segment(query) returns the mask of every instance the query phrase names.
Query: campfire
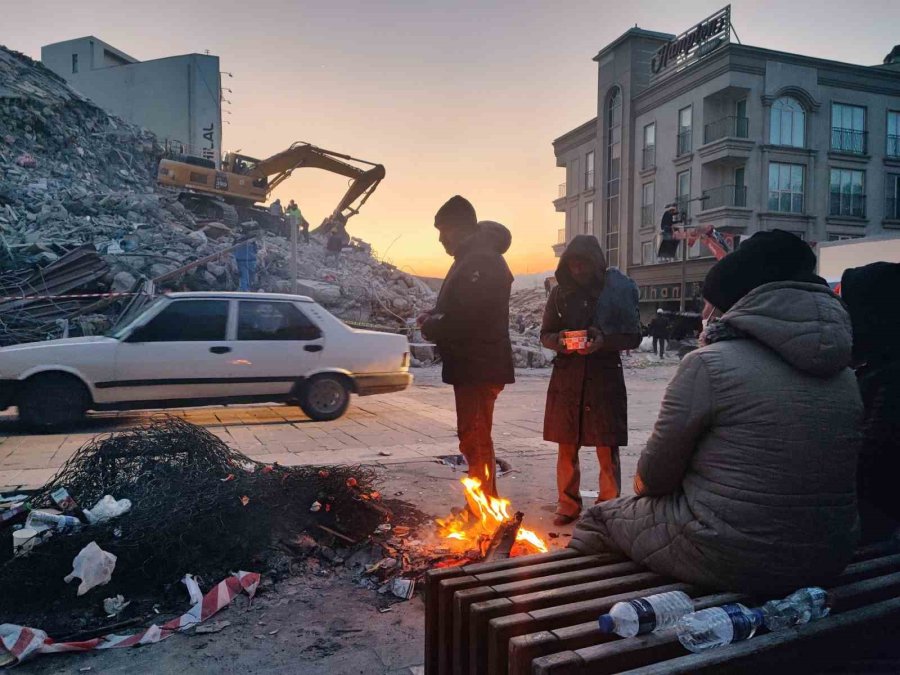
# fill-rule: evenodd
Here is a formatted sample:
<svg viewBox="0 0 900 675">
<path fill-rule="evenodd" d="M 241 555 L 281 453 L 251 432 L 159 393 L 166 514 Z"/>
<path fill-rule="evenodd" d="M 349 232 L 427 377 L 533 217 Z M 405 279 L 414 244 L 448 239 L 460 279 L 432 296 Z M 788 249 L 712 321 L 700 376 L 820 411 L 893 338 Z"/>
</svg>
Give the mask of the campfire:
<svg viewBox="0 0 900 675">
<path fill-rule="evenodd" d="M 445 540 L 453 551 L 460 554 L 469 553 L 486 560 L 498 559 L 548 551 L 546 543 L 534 532 L 522 527 L 523 515 L 520 511 L 512 514 L 510 500 L 486 495 L 481 487 L 481 480 L 468 476 L 461 479 L 467 501 L 468 507 L 445 518 L 437 520 L 439 536 Z"/>
</svg>

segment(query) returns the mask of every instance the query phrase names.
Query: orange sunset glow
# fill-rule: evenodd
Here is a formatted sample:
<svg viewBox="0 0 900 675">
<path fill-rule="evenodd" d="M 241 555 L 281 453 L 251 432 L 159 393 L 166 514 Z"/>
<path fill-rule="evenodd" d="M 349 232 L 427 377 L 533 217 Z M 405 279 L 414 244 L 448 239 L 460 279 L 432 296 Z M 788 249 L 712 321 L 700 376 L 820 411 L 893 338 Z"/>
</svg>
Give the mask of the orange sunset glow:
<svg viewBox="0 0 900 675">
<path fill-rule="evenodd" d="M 453 193 L 471 199 L 480 218 L 502 221 L 514 234 L 507 260 L 516 274 L 544 272 L 556 266 L 551 248 L 564 221 L 551 204 L 565 175 L 555 164 L 552 140 L 596 115 L 596 64 L 591 60 L 598 50 L 636 23 L 647 29 L 676 32 L 720 7 L 723 0 L 672 2 L 344 2 L 273 1 L 262 4 L 232 0 L 158 1 L 152 5 L 86 0 L 76 5 L 58 0 L 16 4 L 0 25 L 0 43 L 39 59 L 41 45 L 92 34 L 137 58 L 148 59 L 208 50 L 221 58 L 225 91 L 223 148 L 263 158 L 299 140 L 386 165 L 387 177 L 359 215 L 350 221 L 350 233 L 372 243 L 376 254 L 413 273 L 442 277 L 451 262 L 438 243 L 432 224 L 435 211 Z M 876 2 L 866 11 L 801 32 L 793 28 L 808 24 L 810 3 L 740 2 L 734 3 L 735 26 L 745 43 L 852 62 L 879 62 L 885 45 L 892 44 L 891 25 L 872 25 Z M 285 203 L 293 197 L 314 226 L 331 211 L 346 187 L 335 175 L 300 170 L 274 192 Z M 839 4 L 824 0 L 815 7 Z"/>
</svg>

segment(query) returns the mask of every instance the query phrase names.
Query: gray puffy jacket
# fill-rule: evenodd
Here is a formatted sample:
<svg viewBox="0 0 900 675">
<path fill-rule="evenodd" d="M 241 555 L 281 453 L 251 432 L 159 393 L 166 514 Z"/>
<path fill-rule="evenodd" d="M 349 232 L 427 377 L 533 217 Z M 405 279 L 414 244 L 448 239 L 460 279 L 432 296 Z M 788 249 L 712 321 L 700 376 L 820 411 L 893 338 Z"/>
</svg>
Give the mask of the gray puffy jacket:
<svg viewBox="0 0 900 675">
<path fill-rule="evenodd" d="M 850 560 L 858 535 L 855 480 L 862 406 L 855 379 L 848 367 L 851 356 L 851 322 L 839 299 L 826 286 L 783 281 L 759 287 L 740 300 L 722 319 L 747 337 L 717 342 L 686 355 L 666 392 L 656 426 L 639 461 L 638 474 L 645 488 L 642 496 L 617 499 L 592 507 L 578 524 L 570 546 L 584 552 L 618 550 L 655 571 L 703 586 L 749 592 L 779 592 L 826 581 L 839 574 Z"/>
</svg>

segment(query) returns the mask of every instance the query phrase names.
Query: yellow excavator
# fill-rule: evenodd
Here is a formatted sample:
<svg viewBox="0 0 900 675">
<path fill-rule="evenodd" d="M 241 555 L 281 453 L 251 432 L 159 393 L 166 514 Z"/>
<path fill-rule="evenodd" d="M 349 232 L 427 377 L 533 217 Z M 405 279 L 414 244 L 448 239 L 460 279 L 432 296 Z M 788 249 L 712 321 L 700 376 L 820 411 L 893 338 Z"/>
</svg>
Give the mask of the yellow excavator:
<svg viewBox="0 0 900 675">
<path fill-rule="evenodd" d="M 349 188 L 327 220 L 343 222 L 357 213 L 385 176 L 384 166 L 325 149 L 303 142 L 296 142 L 285 150 L 262 160 L 237 153 L 226 153 L 219 170 L 211 159 L 182 154 L 165 157 L 159 163 L 157 180 L 160 185 L 180 190 L 179 198 L 190 211 L 201 217 L 215 218 L 232 225 L 253 218 L 265 226 L 271 218 L 269 211 L 254 205 L 267 200 L 273 189 L 290 176 L 296 168 L 317 168 L 348 177 L 350 181 Z"/>
</svg>

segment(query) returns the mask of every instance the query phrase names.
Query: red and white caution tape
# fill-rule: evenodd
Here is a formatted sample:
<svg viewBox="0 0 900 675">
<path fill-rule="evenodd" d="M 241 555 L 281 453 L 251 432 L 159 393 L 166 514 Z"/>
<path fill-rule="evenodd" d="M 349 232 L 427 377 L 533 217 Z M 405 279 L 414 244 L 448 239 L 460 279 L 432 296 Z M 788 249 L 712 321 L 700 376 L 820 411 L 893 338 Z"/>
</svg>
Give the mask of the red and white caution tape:
<svg viewBox="0 0 900 675">
<path fill-rule="evenodd" d="M 79 299 L 94 298 L 117 297 L 121 297 L 137 295 L 139 293 L 121 292 L 116 292 L 112 293 L 73 294 L 55 295 L 9 296 L 0 297 L 0 302 L 13 301 L 19 301 L 28 300 L 26 301 L 53 299 L 51 300 L 66 299 Z"/>
<path fill-rule="evenodd" d="M 260 577 L 258 573 L 240 571 L 223 580 L 203 596 L 197 583 L 190 574 L 182 580 L 186 585 L 193 604 L 186 613 L 161 625 L 153 625 L 141 632 L 131 635 L 109 635 L 78 642 L 54 642 L 44 631 L 11 624 L 0 624 L 0 645 L 19 663 L 35 655 L 68 652 L 80 652 L 101 649 L 122 648 L 155 643 L 194 626 L 204 621 L 232 602 L 242 590 L 252 599 L 259 585 Z"/>
</svg>

